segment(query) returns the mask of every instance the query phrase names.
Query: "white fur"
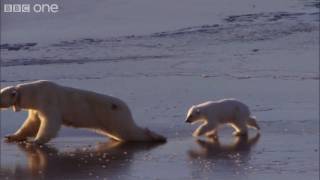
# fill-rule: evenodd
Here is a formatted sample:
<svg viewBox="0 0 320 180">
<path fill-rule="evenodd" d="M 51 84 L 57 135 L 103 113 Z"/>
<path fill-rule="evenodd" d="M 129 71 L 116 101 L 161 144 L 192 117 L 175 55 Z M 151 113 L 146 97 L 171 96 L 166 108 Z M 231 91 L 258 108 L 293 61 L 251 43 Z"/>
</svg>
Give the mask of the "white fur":
<svg viewBox="0 0 320 180">
<path fill-rule="evenodd" d="M 23 125 L 15 134 L 7 136 L 8 139 L 15 141 L 24 140 L 28 137 L 35 137 L 33 142 L 41 144 L 45 143 L 57 135 L 61 125 L 71 126 L 72 127 L 92 129 L 102 134 L 106 135 L 115 140 L 122 141 L 164 141 L 165 138 L 144 128 L 141 128 L 135 124 L 128 106 L 124 102 L 117 98 L 88 91 L 62 86 L 49 81 L 37 81 L 29 83 L 21 84 L 13 87 L 8 87 L 1 90 L 1 108 L 13 107 L 18 110 L 21 109 L 27 110 L 29 114 Z M 14 91 L 18 93 L 18 97 L 14 97 Z M 13 97 L 19 100 L 12 100 Z"/>
<path fill-rule="evenodd" d="M 195 123 L 200 121 L 204 122 L 194 131 L 193 136 L 197 137 L 198 136 L 205 135 L 209 137 L 217 137 L 217 130 L 220 125 L 224 124 L 228 124 L 232 126 L 236 130 L 235 133 L 237 135 L 247 135 L 247 128 L 248 126 L 252 127 L 256 129 L 260 129 L 256 122 L 255 117 L 249 115 L 251 114 L 248 106 L 241 102 L 234 99 L 225 99 L 217 101 L 210 101 L 206 102 L 193 106 L 188 110 L 186 122 L 191 123 Z"/>
</svg>

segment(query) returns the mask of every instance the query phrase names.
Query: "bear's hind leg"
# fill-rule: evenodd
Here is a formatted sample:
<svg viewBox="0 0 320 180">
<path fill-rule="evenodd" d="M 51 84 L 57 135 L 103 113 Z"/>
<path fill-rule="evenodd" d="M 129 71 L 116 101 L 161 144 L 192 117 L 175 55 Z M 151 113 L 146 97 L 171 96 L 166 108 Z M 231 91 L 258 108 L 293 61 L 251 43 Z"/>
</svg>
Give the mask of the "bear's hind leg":
<svg viewBox="0 0 320 180">
<path fill-rule="evenodd" d="M 27 137 L 34 137 L 37 133 L 39 129 L 40 124 L 40 120 L 36 112 L 29 110 L 29 113 L 27 118 L 23 124 L 15 133 L 11 135 L 7 135 L 5 138 L 10 142 L 11 141 L 23 141 L 27 139 Z"/>
<path fill-rule="evenodd" d="M 49 112 L 40 114 L 40 118 L 41 122 L 40 127 L 35 139 L 34 139 L 33 143 L 39 144 L 43 144 L 47 142 L 56 136 L 61 126 L 62 120 L 62 119 L 59 112 L 57 111 L 51 111 Z"/>
</svg>

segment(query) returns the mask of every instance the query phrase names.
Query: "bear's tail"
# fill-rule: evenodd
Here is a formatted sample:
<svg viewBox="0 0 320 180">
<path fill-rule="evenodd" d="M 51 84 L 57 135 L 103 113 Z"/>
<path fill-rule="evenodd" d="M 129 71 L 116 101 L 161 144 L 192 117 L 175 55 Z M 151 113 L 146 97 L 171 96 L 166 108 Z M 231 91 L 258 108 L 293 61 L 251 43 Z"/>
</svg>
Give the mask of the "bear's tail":
<svg viewBox="0 0 320 180">
<path fill-rule="evenodd" d="M 152 142 L 156 142 L 163 143 L 167 141 L 165 137 L 152 131 L 147 128 L 145 128 L 144 131 L 147 139 L 145 140 Z"/>
<path fill-rule="evenodd" d="M 260 130 L 260 126 L 257 124 L 256 117 L 254 116 L 250 116 L 247 121 L 248 126 L 252 127 L 258 130 Z"/>
</svg>

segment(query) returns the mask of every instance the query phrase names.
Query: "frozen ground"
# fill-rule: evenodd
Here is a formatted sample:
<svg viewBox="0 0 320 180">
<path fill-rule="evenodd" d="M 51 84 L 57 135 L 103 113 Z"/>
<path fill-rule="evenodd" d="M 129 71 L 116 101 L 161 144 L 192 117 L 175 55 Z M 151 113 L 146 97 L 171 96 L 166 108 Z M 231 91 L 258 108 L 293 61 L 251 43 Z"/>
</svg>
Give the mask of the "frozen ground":
<svg viewBox="0 0 320 180">
<path fill-rule="evenodd" d="M 94 11 L 82 12 L 81 7 L 93 8 L 94 4 L 89 5 L 82 1 L 75 5 L 80 7 L 72 10 L 67 3 L 63 14 L 54 17 L 26 16 L 3 16 L 1 51 L 1 87 L 18 83 L 40 79 L 49 79 L 61 84 L 90 90 L 119 97 L 128 103 L 137 122 L 167 136 L 168 142 L 159 146 L 139 145 L 117 145 L 108 143 L 107 139 L 83 130 L 63 129 L 59 137 L 50 143 L 48 147 L 29 147 L 1 142 L 1 177 L 15 178 L 32 177 L 57 179 L 62 177 L 67 178 L 154 179 L 241 179 L 318 179 L 319 175 L 319 30 L 319 1 L 249 1 L 231 6 L 231 0 L 220 3 L 209 1 L 199 1 L 198 5 L 191 1 L 182 2 L 176 1 L 160 1 L 149 3 L 142 0 L 135 3 L 124 1 L 96 1 L 99 5 Z M 214 100 L 232 96 L 247 103 L 263 128 L 259 137 L 252 130 L 250 140 L 242 139 L 238 140 L 230 136 L 230 129 L 224 129 L 221 135 L 221 143 L 197 141 L 190 134 L 196 127 L 184 124 L 185 113 L 189 106 L 209 99 Z M 11 133 L 19 127 L 27 113 L 13 113 L 9 111 L 1 111 L 1 136 Z M 34 28 L 33 23 L 42 23 L 42 28 Z M 51 36 L 47 38 L 42 35 L 46 32 Z M 166 8 L 166 12 L 156 8 Z"/>
</svg>

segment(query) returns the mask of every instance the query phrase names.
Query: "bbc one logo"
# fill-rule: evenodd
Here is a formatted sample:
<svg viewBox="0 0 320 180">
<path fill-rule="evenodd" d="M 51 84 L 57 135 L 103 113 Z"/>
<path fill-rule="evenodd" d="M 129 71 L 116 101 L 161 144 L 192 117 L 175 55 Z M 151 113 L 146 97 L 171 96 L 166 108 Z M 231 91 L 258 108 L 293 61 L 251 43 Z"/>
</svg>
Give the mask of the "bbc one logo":
<svg viewBox="0 0 320 180">
<path fill-rule="evenodd" d="M 55 13 L 59 12 L 59 6 L 56 4 L 32 4 L 34 5 L 28 4 L 4 4 L 4 13 L 32 13 L 30 12 L 39 13 Z"/>
</svg>

